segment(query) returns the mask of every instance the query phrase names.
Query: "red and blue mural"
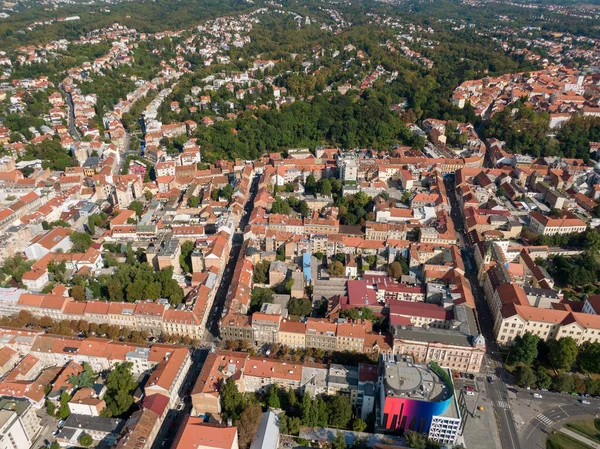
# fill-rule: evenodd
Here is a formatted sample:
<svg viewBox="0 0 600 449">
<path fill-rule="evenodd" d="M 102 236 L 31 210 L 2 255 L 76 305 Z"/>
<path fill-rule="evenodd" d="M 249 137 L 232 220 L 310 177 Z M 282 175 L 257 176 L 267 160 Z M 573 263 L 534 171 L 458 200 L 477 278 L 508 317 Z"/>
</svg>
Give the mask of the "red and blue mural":
<svg viewBox="0 0 600 449">
<path fill-rule="evenodd" d="M 412 430 L 423 433 L 427 433 L 431 425 L 432 417 L 443 414 L 451 405 L 452 397 L 440 402 L 429 402 L 403 397 L 387 397 L 384 404 L 382 426 L 391 431 L 397 431 Z"/>
</svg>

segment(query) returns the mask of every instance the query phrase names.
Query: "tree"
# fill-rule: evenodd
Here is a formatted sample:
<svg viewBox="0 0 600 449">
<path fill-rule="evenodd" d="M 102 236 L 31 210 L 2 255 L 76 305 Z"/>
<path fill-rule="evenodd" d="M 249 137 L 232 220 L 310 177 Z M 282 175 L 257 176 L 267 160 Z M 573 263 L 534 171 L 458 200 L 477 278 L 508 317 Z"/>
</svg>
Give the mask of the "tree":
<svg viewBox="0 0 600 449">
<path fill-rule="evenodd" d="M 329 420 L 329 411 L 327 403 L 323 399 L 322 397 L 318 397 L 315 401 L 317 406 L 315 407 L 317 411 L 316 424 L 319 427 L 327 427 Z"/>
<path fill-rule="evenodd" d="M 574 385 L 573 386 L 573 391 L 583 395 L 586 391 L 586 387 L 585 378 L 579 375 L 574 375 L 573 377 L 572 375 Z"/>
<path fill-rule="evenodd" d="M 543 366 L 539 366 L 536 372 L 536 386 L 540 389 L 549 389 L 552 383 L 552 377 L 548 374 L 547 370 Z"/>
<path fill-rule="evenodd" d="M 289 314 L 297 316 L 305 317 L 310 315 L 312 311 L 312 303 L 309 299 L 305 298 L 291 298 L 288 303 L 288 310 Z"/>
<path fill-rule="evenodd" d="M 293 407 L 296 405 L 297 401 L 296 393 L 294 391 L 291 387 L 288 390 L 287 401 L 288 399 L 288 405 L 289 407 Z"/>
<path fill-rule="evenodd" d="M 281 408 L 281 403 L 280 403 L 278 387 L 275 385 L 271 385 L 269 389 L 269 391 L 267 401 L 267 407 L 277 409 Z"/>
<path fill-rule="evenodd" d="M 305 185 L 305 192 L 310 193 L 314 194 L 315 193 L 316 185 L 316 180 L 315 178 L 312 174 L 307 177 Z"/>
<path fill-rule="evenodd" d="M 330 181 L 326 178 L 324 178 L 320 180 L 319 185 L 319 190 L 322 194 L 327 196 L 331 195 L 332 190 L 332 186 Z"/>
<path fill-rule="evenodd" d="M 302 423 L 299 417 L 288 417 L 287 421 L 287 425 L 289 434 L 297 435 L 299 433 Z"/>
<path fill-rule="evenodd" d="M 329 425 L 335 428 L 346 428 L 352 416 L 352 408 L 350 402 L 348 398 L 340 395 L 338 395 L 327 398 L 328 406 L 329 410 L 332 410 L 336 412 L 329 414 Z"/>
<path fill-rule="evenodd" d="M 70 233 L 69 237 L 72 244 L 71 253 L 84 253 L 90 248 L 92 244 L 92 240 L 89 234 L 81 232 L 75 232 Z"/>
<path fill-rule="evenodd" d="M 427 437 L 423 434 L 421 434 L 411 430 L 406 430 L 403 435 L 406 441 L 406 443 L 409 448 L 420 449 L 426 449 L 427 443 Z"/>
<path fill-rule="evenodd" d="M 347 447 L 344 436 L 343 432 L 337 432 L 335 437 L 332 443 L 332 449 L 346 449 Z"/>
<path fill-rule="evenodd" d="M 85 294 L 85 290 L 84 286 L 76 285 L 71 288 L 70 296 L 77 301 L 84 301 L 86 298 Z"/>
<path fill-rule="evenodd" d="M 182 269 L 185 273 L 191 273 L 192 271 L 191 253 L 193 252 L 194 248 L 194 242 L 186 240 L 181 246 L 181 253 L 179 257 L 180 265 Z"/>
<path fill-rule="evenodd" d="M 283 413 L 282 413 L 278 415 L 279 425 L 279 431 L 282 435 L 286 435 L 290 434 L 288 427 L 288 420 L 287 416 Z"/>
<path fill-rule="evenodd" d="M 228 378 L 222 385 L 220 389 L 220 400 L 222 412 L 224 418 L 238 418 L 244 400 L 242 395 L 239 391 L 236 383 L 232 378 Z"/>
<path fill-rule="evenodd" d="M 577 364 L 580 370 L 585 373 L 600 373 L 600 343 L 596 342 L 592 342 L 586 341 L 579 348 L 579 352 L 577 358 Z"/>
<path fill-rule="evenodd" d="M 69 377 L 68 381 L 73 387 L 77 389 L 82 388 L 91 388 L 94 384 L 94 380 L 96 375 L 90 365 L 86 362 L 83 362 L 83 368 L 84 368 L 83 372 L 78 375 L 74 375 L 74 374 Z"/>
<path fill-rule="evenodd" d="M 564 337 L 557 340 L 552 340 L 549 344 L 549 359 L 555 369 L 562 370 L 569 370 L 577 358 L 578 350 L 575 340 L 571 337 Z"/>
<path fill-rule="evenodd" d="M 524 365 L 517 368 L 515 381 L 517 385 L 523 388 L 530 387 L 535 385 L 537 379 L 535 374 L 530 366 Z"/>
<path fill-rule="evenodd" d="M 271 207 L 271 213 L 275 214 L 279 214 L 288 215 L 291 213 L 291 208 L 288 202 L 285 200 L 281 198 L 276 198 Z"/>
<path fill-rule="evenodd" d="M 352 422 L 352 430 L 356 432 L 363 432 L 367 427 L 367 423 L 363 420 L 359 418 L 355 418 Z"/>
<path fill-rule="evenodd" d="M 132 362 L 126 362 L 118 365 L 107 375 L 106 382 L 107 391 L 104 397 L 108 411 L 112 417 L 118 417 L 127 411 L 133 403 L 133 399 L 132 394 L 137 386 L 132 374 Z"/>
<path fill-rule="evenodd" d="M 389 276 L 395 279 L 399 279 L 402 276 L 403 272 L 400 262 L 396 261 L 393 262 L 387 266 L 387 272 Z"/>
<path fill-rule="evenodd" d="M 538 354 L 537 346 L 540 338 L 529 332 L 524 333 L 526 334 L 519 335 L 515 338 L 510 352 L 512 361 L 516 363 L 520 362 L 530 366 L 534 359 L 535 360 Z"/>
<path fill-rule="evenodd" d="M 63 392 L 60 397 L 60 405 L 59 409 L 57 413 L 57 417 L 60 419 L 66 419 L 70 414 L 70 410 L 68 406 L 69 401 L 71 400 L 71 396 L 66 392 Z"/>
<path fill-rule="evenodd" d="M 265 260 L 258 263 L 254 266 L 253 278 L 253 282 L 256 283 L 263 284 L 268 283 L 269 279 L 268 280 L 269 269 L 272 262 Z"/>
<path fill-rule="evenodd" d="M 312 413 L 312 400 L 308 392 L 305 392 L 302 399 L 302 425 L 309 427 L 315 427 L 316 423 L 315 417 Z"/>
<path fill-rule="evenodd" d="M 21 283 L 23 274 L 30 271 L 31 266 L 33 265 L 34 261 L 25 260 L 21 254 L 17 254 L 11 258 L 7 258 L 4 262 L 2 266 L 1 271 L 4 275 L 11 276 L 16 282 Z"/>
<path fill-rule="evenodd" d="M 114 280 L 110 280 L 107 285 L 108 289 L 109 300 L 111 301 L 120 302 L 124 300 L 124 295 L 123 288 L 121 282 Z"/>
<path fill-rule="evenodd" d="M 311 214 L 311 210 L 307 202 L 303 200 L 300 204 L 300 212 L 303 217 L 307 217 Z"/>
<path fill-rule="evenodd" d="M 245 448 L 249 447 L 253 440 L 261 420 L 262 416 L 262 410 L 259 404 L 255 403 L 251 403 L 245 408 L 236 424 L 238 429 L 239 443 L 240 448 Z"/>
<path fill-rule="evenodd" d="M 229 183 L 222 188 L 221 193 L 222 196 L 227 199 L 228 202 L 231 201 L 233 193 L 233 188 Z"/>
<path fill-rule="evenodd" d="M 54 416 L 55 414 L 56 408 L 53 402 L 49 400 L 47 400 L 45 401 L 46 411 L 49 416 Z"/>
<path fill-rule="evenodd" d="M 596 396 L 600 390 L 600 383 L 596 380 L 588 376 L 585 380 L 585 392 L 590 395 L 592 396 Z"/>
<path fill-rule="evenodd" d="M 129 205 L 128 210 L 136 211 L 135 212 L 138 218 L 141 217 L 144 209 L 144 205 L 139 201 L 135 200 L 136 201 L 132 201 Z"/>
<path fill-rule="evenodd" d="M 574 382 L 572 376 L 566 373 L 560 373 L 553 377 L 552 383 L 552 387 L 557 390 L 561 392 L 572 392 L 574 387 Z"/>
<path fill-rule="evenodd" d="M 341 262 L 337 261 L 336 261 L 331 264 L 331 265 L 328 270 L 329 274 L 333 276 L 342 276 L 345 274 L 345 270 L 344 266 Z"/>
<path fill-rule="evenodd" d="M 191 208 L 197 208 L 200 203 L 200 199 L 199 196 L 191 195 L 188 199 L 188 206 Z"/>
<path fill-rule="evenodd" d="M 255 312 L 260 310 L 263 304 L 268 303 L 272 304 L 274 300 L 274 296 L 273 291 L 267 288 L 255 287 L 252 291 L 250 310 L 251 312 Z"/>
<path fill-rule="evenodd" d="M 144 290 L 144 295 L 146 298 L 153 299 L 157 299 L 160 297 L 161 291 L 161 284 L 158 282 L 151 282 L 146 285 L 146 286 Z"/>
<path fill-rule="evenodd" d="M 44 328 L 46 328 L 50 327 L 53 323 L 53 322 L 52 318 L 46 315 L 39 318 L 39 325 Z"/>
<path fill-rule="evenodd" d="M 175 279 L 170 278 L 165 280 L 162 285 L 161 296 L 169 299 L 169 303 L 174 306 L 178 305 L 182 302 L 183 298 L 183 290 Z"/>
<path fill-rule="evenodd" d="M 91 446 L 93 444 L 93 440 L 91 436 L 86 434 L 83 434 L 79 439 L 78 441 L 81 446 L 87 447 Z"/>
<path fill-rule="evenodd" d="M 97 225 L 98 226 L 102 226 L 103 222 L 103 221 L 102 217 L 98 214 L 92 214 L 88 217 L 87 226 L 90 234 L 94 236 Z"/>
</svg>

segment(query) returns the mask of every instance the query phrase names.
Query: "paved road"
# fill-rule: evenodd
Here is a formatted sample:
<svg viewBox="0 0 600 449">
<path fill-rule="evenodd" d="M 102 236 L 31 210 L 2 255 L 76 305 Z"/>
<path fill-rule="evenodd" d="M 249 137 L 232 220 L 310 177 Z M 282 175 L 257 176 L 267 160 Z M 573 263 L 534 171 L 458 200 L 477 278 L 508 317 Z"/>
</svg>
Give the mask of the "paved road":
<svg viewBox="0 0 600 449">
<path fill-rule="evenodd" d="M 520 449 L 518 435 L 508 401 L 508 393 L 505 382 L 510 380 L 505 373 L 493 332 L 493 318 L 482 289 L 478 285 L 477 271 L 472 249 L 469 245 L 469 241 L 465 232 L 460 205 L 457 202 L 454 190 L 454 180 L 451 176 L 444 179 L 451 210 L 451 217 L 453 221 L 457 237 L 459 247 L 464 248 L 463 253 L 465 264 L 465 274 L 470 283 L 475 302 L 477 319 L 480 331 L 486 340 L 486 357 L 483 372 L 487 375 L 493 376 L 496 380 L 487 387 L 489 397 L 492 402 L 497 425 L 503 449 Z"/>
<path fill-rule="evenodd" d="M 567 422 L 572 421 L 590 419 L 594 419 L 599 411 L 597 400 L 594 404 L 586 405 L 577 404 L 577 403 L 561 405 L 548 409 L 531 419 L 521 434 L 521 444 L 523 448 L 530 449 L 546 449 L 545 441 L 549 433 L 560 428 Z"/>
<path fill-rule="evenodd" d="M 181 410 L 175 409 L 169 410 L 153 443 L 152 449 L 170 448 L 176 435 L 181 422 L 185 416 L 190 414 L 192 406 L 191 398 L 189 394 L 199 374 L 208 354 L 208 350 L 195 350 L 192 355 L 192 364 L 188 371 L 180 389 L 178 393 L 180 400 L 180 406 Z"/>
<path fill-rule="evenodd" d="M 228 261 L 226 265 L 225 270 L 221 278 L 219 286 L 212 305 L 207 325 L 208 334 L 206 333 L 205 341 L 210 344 L 214 338 L 219 337 L 219 322 L 221 318 L 228 290 L 231 283 L 243 241 L 243 236 L 242 232 L 236 232 L 233 237 L 232 241 L 232 245 Z M 258 174 L 253 180 L 250 191 L 250 197 L 245 206 L 245 212 L 240 221 L 239 229 L 243 230 L 248 222 L 253 206 L 254 199 L 257 193 L 259 177 Z"/>
<path fill-rule="evenodd" d="M 66 99 L 67 106 L 68 112 L 68 124 L 69 130 L 71 135 L 75 141 L 80 141 L 81 139 L 79 132 L 75 126 L 74 107 L 71 94 L 65 91 L 62 85 L 63 84 L 59 84 L 59 89 L 62 93 Z"/>
</svg>

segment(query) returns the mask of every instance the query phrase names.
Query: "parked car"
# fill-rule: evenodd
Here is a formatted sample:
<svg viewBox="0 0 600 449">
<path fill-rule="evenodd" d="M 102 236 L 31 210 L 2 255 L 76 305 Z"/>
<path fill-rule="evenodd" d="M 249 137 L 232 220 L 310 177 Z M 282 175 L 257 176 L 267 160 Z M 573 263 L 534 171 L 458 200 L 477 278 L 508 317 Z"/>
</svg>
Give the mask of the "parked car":
<svg viewBox="0 0 600 449">
<path fill-rule="evenodd" d="M 470 391 L 471 391 L 471 392 L 475 390 L 473 386 L 465 386 L 465 390 Z"/>
<path fill-rule="evenodd" d="M 466 391 L 466 395 L 470 396 L 474 396 L 475 395 L 474 391 Z"/>
<path fill-rule="evenodd" d="M 543 396 L 541 394 L 537 393 L 533 393 L 533 397 L 536 398 L 541 399 Z"/>
<path fill-rule="evenodd" d="M 489 375 L 488 377 L 487 375 L 487 379 L 489 383 L 493 383 L 494 381 L 493 376 Z"/>
<path fill-rule="evenodd" d="M 582 403 L 580 404 L 589 405 L 590 403 L 590 402 L 586 400 L 581 399 L 583 400 L 579 401 Z"/>
</svg>

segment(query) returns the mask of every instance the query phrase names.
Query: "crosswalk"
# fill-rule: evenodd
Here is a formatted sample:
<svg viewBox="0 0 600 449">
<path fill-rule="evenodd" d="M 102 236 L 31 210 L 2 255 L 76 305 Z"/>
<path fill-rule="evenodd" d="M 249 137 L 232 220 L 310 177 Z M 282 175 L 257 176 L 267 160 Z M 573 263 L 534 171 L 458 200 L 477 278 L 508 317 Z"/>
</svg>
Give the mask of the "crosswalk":
<svg viewBox="0 0 600 449">
<path fill-rule="evenodd" d="M 496 404 L 497 406 L 504 409 L 508 409 L 509 408 L 509 404 L 506 401 L 500 400 L 496 402 Z"/>
<path fill-rule="evenodd" d="M 553 423 L 553 421 L 549 418 L 543 414 L 542 415 L 541 413 L 536 416 L 536 419 L 547 426 L 551 426 Z"/>
</svg>

